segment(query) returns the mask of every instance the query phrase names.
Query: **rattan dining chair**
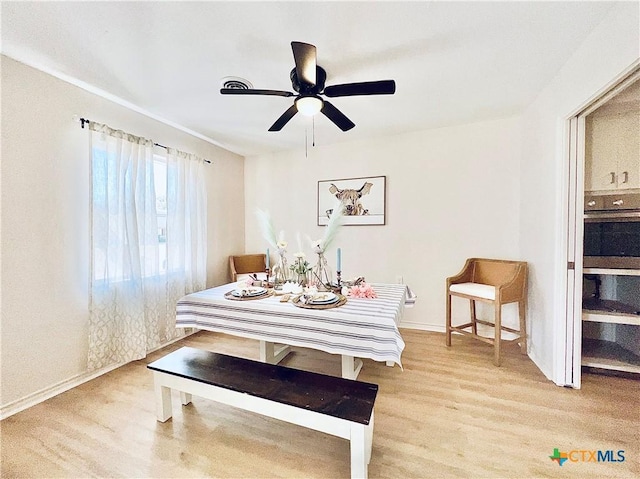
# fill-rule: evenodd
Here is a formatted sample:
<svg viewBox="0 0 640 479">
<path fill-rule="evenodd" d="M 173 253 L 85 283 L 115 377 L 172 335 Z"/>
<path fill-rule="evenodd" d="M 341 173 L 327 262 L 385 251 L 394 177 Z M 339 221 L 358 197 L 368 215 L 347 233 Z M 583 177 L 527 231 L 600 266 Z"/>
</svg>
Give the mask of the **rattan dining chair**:
<svg viewBox="0 0 640 479">
<path fill-rule="evenodd" d="M 245 255 L 229 256 L 229 274 L 230 282 L 235 282 L 247 278 L 251 274 L 256 273 L 263 277 L 266 269 L 266 254 L 249 254 Z"/>
<path fill-rule="evenodd" d="M 501 359 L 501 342 L 519 342 L 523 354 L 527 354 L 526 335 L 527 282 L 528 267 L 526 262 L 494 259 L 469 258 L 460 273 L 446 279 L 446 345 L 451 347 L 451 340 L 452 332 L 460 333 L 490 344 L 494 345 L 494 364 L 500 367 Z M 451 305 L 453 296 L 464 298 L 470 300 L 470 322 L 453 326 L 451 318 Z M 518 302 L 519 318 L 519 331 L 502 325 L 502 305 Z M 487 321 L 478 319 L 476 315 L 476 300 L 494 305 L 494 322 Z M 477 324 L 493 327 L 494 333 L 494 338 L 479 335 Z M 517 335 L 511 339 L 502 339 L 503 330 Z"/>
</svg>

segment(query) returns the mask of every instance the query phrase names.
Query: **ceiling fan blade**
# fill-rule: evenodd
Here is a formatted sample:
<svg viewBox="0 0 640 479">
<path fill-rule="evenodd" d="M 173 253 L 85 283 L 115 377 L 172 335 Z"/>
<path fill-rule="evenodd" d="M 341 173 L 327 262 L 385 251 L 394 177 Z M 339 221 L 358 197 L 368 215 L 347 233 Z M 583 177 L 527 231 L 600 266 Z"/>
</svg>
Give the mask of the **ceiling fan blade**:
<svg viewBox="0 0 640 479">
<path fill-rule="evenodd" d="M 396 87 L 394 80 L 382 80 L 378 81 L 353 83 L 329 86 L 325 88 L 323 94 L 329 97 L 354 96 L 363 95 L 373 95 L 394 94 Z"/>
<path fill-rule="evenodd" d="M 291 42 L 296 68 L 296 74 L 299 81 L 311 86 L 316 86 L 316 69 L 317 63 L 316 46 L 309 44 L 295 41 Z"/>
<path fill-rule="evenodd" d="M 297 112 L 297 108 L 294 104 L 281 115 L 276 121 L 269 129 L 268 131 L 280 131 L 291 119 Z"/>
<path fill-rule="evenodd" d="M 285 91 L 276 90 L 254 89 L 222 88 L 220 91 L 221 94 L 226 95 L 262 95 L 279 96 L 288 97 L 295 96 L 295 94 L 291 92 Z"/>
<path fill-rule="evenodd" d="M 355 124 L 350 120 L 341 112 L 334 106 L 329 102 L 325 100 L 322 107 L 321 112 L 334 123 L 343 131 L 347 131 L 355 127 Z"/>
</svg>

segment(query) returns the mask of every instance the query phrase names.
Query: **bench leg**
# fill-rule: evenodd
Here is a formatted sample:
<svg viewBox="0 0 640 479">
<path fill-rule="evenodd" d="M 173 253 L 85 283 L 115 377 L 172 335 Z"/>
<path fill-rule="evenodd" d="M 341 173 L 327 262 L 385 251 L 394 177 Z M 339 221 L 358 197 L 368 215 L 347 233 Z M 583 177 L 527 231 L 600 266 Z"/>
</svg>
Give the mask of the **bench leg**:
<svg viewBox="0 0 640 479">
<path fill-rule="evenodd" d="M 154 385 L 157 421 L 164 422 L 172 417 L 172 410 L 171 389 L 161 385 L 158 376 L 154 374 Z"/>
<path fill-rule="evenodd" d="M 180 393 L 181 403 L 184 407 L 192 402 L 192 395 L 181 391 Z"/>
<path fill-rule="evenodd" d="M 395 364 L 395 362 L 393 361 L 386 361 L 386 366 L 391 367 L 393 368 Z"/>
<path fill-rule="evenodd" d="M 356 359 L 352 356 L 342 355 L 342 377 L 346 379 L 356 380 L 361 369 L 363 365 L 362 359 Z"/>
<path fill-rule="evenodd" d="M 351 427 L 350 441 L 351 459 L 351 479 L 366 479 L 368 476 L 368 457 L 369 455 L 367 443 L 367 426 L 360 424 L 353 424 Z"/>
<path fill-rule="evenodd" d="M 366 450 L 367 454 L 366 459 L 367 464 L 371 463 L 370 462 L 372 451 L 373 432 L 374 428 L 374 411 L 372 411 L 370 421 L 368 426 L 366 426 L 365 432 L 366 446 Z"/>
<path fill-rule="evenodd" d="M 286 345 L 280 347 L 277 351 L 275 348 L 275 344 L 270 342 L 260 340 L 260 361 L 270 364 L 277 364 L 287 355 L 291 352 L 290 346 Z"/>
</svg>

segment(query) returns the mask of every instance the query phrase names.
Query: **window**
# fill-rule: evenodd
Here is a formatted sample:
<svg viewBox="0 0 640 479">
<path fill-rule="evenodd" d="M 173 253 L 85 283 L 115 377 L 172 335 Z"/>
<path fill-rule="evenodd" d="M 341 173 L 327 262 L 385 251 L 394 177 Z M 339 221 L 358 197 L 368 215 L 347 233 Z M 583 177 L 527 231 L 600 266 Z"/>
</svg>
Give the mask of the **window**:
<svg viewBox="0 0 640 479">
<path fill-rule="evenodd" d="M 154 180 L 156 199 L 156 209 L 158 233 L 157 237 L 158 241 L 159 265 L 159 274 L 166 274 L 167 270 L 167 165 L 165 160 L 157 155 L 154 155 Z"/>
<path fill-rule="evenodd" d="M 155 148 L 153 141 L 90 121 L 92 157 L 92 204 L 91 233 L 92 273 L 90 307 L 88 369 L 91 370 L 144 357 L 147 352 L 185 333 L 175 328 L 175 304 L 181 296 L 206 288 L 206 187 L 204 181 L 203 160 L 194 155 L 172 149 L 162 150 Z"/>
</svg>

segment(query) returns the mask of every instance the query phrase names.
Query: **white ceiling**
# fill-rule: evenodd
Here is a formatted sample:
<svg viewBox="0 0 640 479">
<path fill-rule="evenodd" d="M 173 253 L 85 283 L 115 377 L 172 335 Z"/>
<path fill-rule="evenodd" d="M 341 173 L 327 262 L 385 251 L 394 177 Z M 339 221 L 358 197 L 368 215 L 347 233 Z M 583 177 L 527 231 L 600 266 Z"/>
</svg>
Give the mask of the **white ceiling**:
<svg viewBox="0 0 640 479">
<path fill-rule="evenodd" d="M 330 101 L 356 124 L 356 128 L 344 133 L 321 114 L 315 118 L 315 143 L 321 145 L 503 117 L 518 113 L 534 99 L 615 3 L 605 2 L 119 2 L 2 2 L 2 53 L 30 65 L 76 79 L 130 103 L 143 110 L 212 139 L 232 151 L 248 156 L 305 146 L 305 131 L 311 124 L 309 119 L 297 114 L 279 133 L 266 130 L 292 104 L 292 98 L 257 96 L 221 96 L 220 80 L 227 75 L 247 78 L 255 88 L 292 90 L 289 76 L 293 63 L 290 41 L 301 41 L 317 45 L 318 64 L 327 70 L 327 85 L 394 78 L 398 87 L 395 95 L 334 98 Z M 90 112 L 96 121 L 101 121 L 97 112 Z"/>
</svg>

